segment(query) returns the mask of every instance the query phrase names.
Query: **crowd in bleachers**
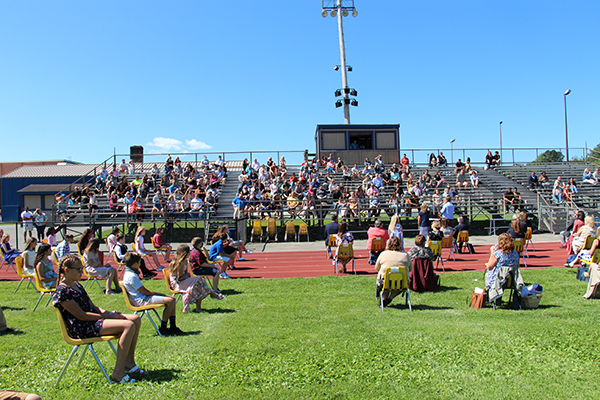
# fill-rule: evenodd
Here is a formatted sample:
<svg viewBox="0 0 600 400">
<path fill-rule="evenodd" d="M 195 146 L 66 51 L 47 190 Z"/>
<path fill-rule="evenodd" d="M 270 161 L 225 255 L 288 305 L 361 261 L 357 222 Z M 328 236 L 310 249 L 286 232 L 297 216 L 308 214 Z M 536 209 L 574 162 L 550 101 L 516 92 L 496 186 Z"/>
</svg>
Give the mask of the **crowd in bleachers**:
<svg viewBox="0 0 600 400">
<path fill-rule="evenodd" d="M 102 215 L 113 217 L 123 213 L 132 215 L 134 220 L 142 220 L 150 216 L 153 220 L 160 216 L 167 219 L 184 218 L 201 219 L 216 212 L 220 187 L 225 184 L 228 175 L 227 166 L 220 155 L 216 161 L 209 161 L 207 156 L 195 166 L 189 163 L 185 166 L 178 157 L 174 160 L 169 156 L 161 169 L 157 163 L 153 165 L 150 171 L 136 170 L 134 162 L 125 163 L 124 159 L 120 165 L 113 164 L 112 171 L 105 165 L 95 179 L 93 185 L 85 187 L 75 187 L 71 193 L 66 194 L 62 193 L 57 196 L 57 211 L 62 221 L 67 221 L 77 211 L 84 210 L 92 216 Z"/>
<path fill-rule="evenodd" d="M 411 216 L 413 208 L 418 210 L 424 202 L 433 205 L 434 210 L 438 211 L 446 197 L 454 199 L 460 196 L 461 190 L 470 187 L 477 188 L 479 184 L 478 174 L 470 164 L 469 158 L 464 164 L 460 159 L 455 165 L 455 177 L 449 169 L 437 169 L 432 175 L 428 169 L 413 171 L 405 154 L 400 163 L 385 164 L 382 156 L 378 156 L 372 161 L 366 158 L 362 165 L 348 165 L 340 157 L 336 158 L 330 154 L 319 159 L 307 160 L 302 164 L 299 171 L 289 173 L 283 158 L 276 164 L 270 157 L 264 165 L 255 158 L 252 163 L 245 159 L 236 197 L 233 201 L 235 219 L 243 216 L 263 218 L 274 216 L 280 219 L 285 217 L 309 219 L 315 217 L 323 218 L 328 212 L 334 212 L 344 218 L 378 217 L 382 211 L 389 215 L 400 214 Z M 432 154 L 431 160 L 435 159 L 435 165 L 447 165 L 445 158 L 441 159 Z"/>
</svg>

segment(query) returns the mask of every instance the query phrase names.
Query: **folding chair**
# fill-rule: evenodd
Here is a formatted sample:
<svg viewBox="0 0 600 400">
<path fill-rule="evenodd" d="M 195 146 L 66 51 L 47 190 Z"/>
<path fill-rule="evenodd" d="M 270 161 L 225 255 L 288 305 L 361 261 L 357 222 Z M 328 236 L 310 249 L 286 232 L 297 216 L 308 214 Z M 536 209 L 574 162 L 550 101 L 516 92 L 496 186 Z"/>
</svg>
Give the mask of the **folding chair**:
<svg viewBox="0 0 600 400">
<path fill-rule="evenodd" d="M 216 267 L 220 270 L 223 271 L 223 263 L 221 262 L 216 261 L 212 261 L 209 259 L 209 255 L 207 250 L 204 248 L 202 248 L 202 251 L 208 263 L 215 266 Z M 211 286 L 212 288 L 212 284 L 209 279 L 209 283 Z"/>
<path fill-rule="evenodd" d="M 337 247 L 337 244 L 336 235 L 330 234 L 327 240 L 327 242 L 326 247 L 327 245 L 326 252 L 326 258 L 332 258 L 332 249 L 333 247 Z"/>
<path fill-rule="evenodd" d="M 113 257 L 117 266 L 117 275 L 121 274 L 121 277 L 124 273 L 125 267 L 125 263 L 118 258 L 115 252 L 113 252 Z"/>
<path fill-rule="evenodd" d="M 594 239 L 595 241 L 596 237 L 592 235 L 588 235 L 586 238 L 586 240 L 584 248 L 585 249 L 590 250 L 593 245 Z"/>
<path fill-rule="evenodd" d="M 60 263 L 60 260 L 58 260 L 58 256 L 56 254 L 56 248 L 53 248 L 52 251 L 52 258 L 57 265 L 61 264 Z"/>
<path fill-rule="evenodd" d="M 98 280 L 98 276 L 92 275 L 88 273 L 85 264 L 84 258 L 81 255 L 81 260 L 83 267 L 84 265 L 83 272 L 84 276 L 87 278 L 83 286 L 85 288 L 87 288 L 87 286 L 91 279 L 92 283 L 92 287 L 93 286 L 93 282 L 96 282 L 98 286 L 102 293 L 106 292 L 102 289 L 102 288 Z"/>
<path fill-rule="evenodd" d="M 36 289 L 40 295 L 32 311 L 34 313 L 41 300 L 44 295 L 44 294 L 48 294 L 48 300 L 46 304 L 46 308 L 52 299 L 52 295 L 55 291 L 55 288 L 48 289 L 44 288 L 41 282 L 37 269 L 34 269 L 34 284 Z"/>
<path fill-rule="evenodd" d="M 516 291 L 516 283 L 514 277 L 514 273 L 515 272 L 511 271 L 506 278 L 506 281 L 502 285 L 503 290 L 509 290 L 509 304 L 512 303 L 514 308 L 517 309 L 517 305 L 520 310 L 521 306 L 520 304 L 515 296 L 517 296 Z M 499 298 L 491 302 L 494 310 L 496 310 L 498 300 L 502 300 Z M 485 272 L 484 274 L 484 281 L 485 279 Z M 486 265 L 487 268 L 487 262 Z"/>
<path fill-rule="evenodd" d="M 89 347 L 98 365 L 109 383 L 110 385 L 112 383 L 110 378 L 98 357 L 93 347 L 93 343 L 104 341 L 108 342 L 116 357 L 117 352 L 111 341 L 116 340 L 118 341 L 120 336 L 114 335 L 108 335 L 83 339 L 75 339 L 69 336 L 64 320 L 58 307 L 55 308 L 59 323 L 63 339 L 69 344 L 74 346 L 65 364 L 62 369 L 56 382 L 56 386 L 58 386 L 65 372 L 71 361 L 73 356 L 81 345 L 86 346 L 79 360 L 78 367 L 81 363 Z"/>
<path fill-rule="evenodd" d="M 259 241 L 262 240 L 263 232 L 262 228 L 262 224 L 260 220 L 257 220 L 253 221 L 251 236 L 251 241 L 254 242 L 254 238 L 255 236 L 259 236 Z"/>
<path fill-rule="evenodd" d="M 306 235 L 307 241 L 308 243 L 309 241 L 309 234 L 308 227 L 306 223 L 302 223 L 299 225 L 298 236 L 298 241 L 300 240 L 300 236 L 302 235 Z"/>
<path fill-rule="evenodd" d="M 162 271 L 163 273 L 164 279 L 167 290 L 175 299 L 177 303 L 179 298 L 182 298 L 182 294 L 185 292 L 180 291 L 173 290 L 170 283 L 170 273 L 167 268 Z"/>
<path fill-rule="evenodd" d="M 286 223 L 286 227 L 284 241 L 288 242 L 288 235 L 291 236 L 293 236 L 294 239 L 292 240 L 297 241 L 296 229 L 294 223 L 291 221 L 290 221 Z"/>
<path fill-rule="evenodd" d="M 455 260 L 455 254 L 453 242 L 453 237 L 451 236 L 444 236 L 441 241 L 441 245 L 442 249 L 444 248 L 448 248 L 449 250 L 449 254 L 447 260 L 451 259 L 449 258 L 451 254 L 454 262 Z"/>
<path fill-rule="evenodd" d="M 273 236 L 275 241 L 278 241 L 276 225 L 276 220 L 273 218 L 268 217 L 267 222 L 267 234 L 266 232 L 267 239 L 267 241 L 270 236 Z"/>
<path fill-rule="evenodd" d="M 6 264 L 11 266 L 16 273 L 16 270 L 13 262 L 5 260 L 4 253 L 1 246 L 0 247 L 0 255 L 2 262 L 0 265 L 0 269 Z M 8 267 L 7 268 L 8 270 Z"/>
<path fill-rule="evenodd" d="M 523 263 L 524 261 L 524 266 L 527 267 L 525 256 L 523 253 L 524 249 L 524 243 L 523 239 L 519 238 L 515 239 L 514 240 L 514 250 L 518 252 L 521 257 L 522 255 Z"/>
<path fill-rule="evenodd" d="M 160 323 L 162 323 L 162 320 L 159 315 L 156 309 L 165 306 L 165 304 L 150 304 L 143 306 L 137 307 L 132 304 L 129 297 L 127 291 L 120 280 L 119 285 L 123 292 L 124 297 L 127 308 L 132 311 L 137 315 L 141 312 L 141 319 L 145 314 L 151 322 L 154 327 L 156 331 L 158 336 L 162 336 L 157 326 L 153 320 L 148 310 L 153 310 Z"/>
<path fill-rule="evenodd" d="M 442 256 L 442 249 L 441 242 L 439 241 L 428 241 L 427 245 L 432 251 L 434 255 L 437 259 L 436 268 L 438 268 L 440 261 L 442 264 L 442 268 L 444 273 L 445 271 L 444 264 Z"/>
<path fill-rule="evenodd" d="M 525 245 L 525 249 L 527 252 L 527 248 L 530 243 L 534 252 L 535 250 L 532 240 L 532 227 L 528 227 L 524 235 L 525 241 L 526 241 Z"/>
<path fill-rule="evenodd" d="M 355 261 L 353 253 L 353 245 L 349 243 L 342 243 L 338 248 L 337 254 L 335 259 L 334 266 L 336 276 L 338 276 L 338 263 L 342 262 L 342 260 L 348 260 L 352 262 L 353 271 L 356 276 L 356 270 Z"/>
<path fill-rule="evenodd" d="M 13 293 L 17 292 L 20 286 L 25 279 L 28 279 L 28 283 L 27 288 L 31 285 L 32 281 L 32 278 L 36 279 L 35 278 L 34 274 L 25 274 L 23 268 L 24 262 L 23 258 L 20 254 L 15 260 L 17 276 L 21 277 L 21 279 L 14 292 Z"/>
<path fill-rule="evenodd" d="M 400 291 L 402 296 L 406 295 L 405 305 L 406 303 L 412 312 L 412 307 L 410 299 L 410 291 L 408 288 L 408 274 L 405 266 L 399 266 L 397 267 L 387 267 L 384 273 L 384 283 L 379 294 L 381 310 L 384 311 L 383 298 L 383 294 L 386 292 L 390 293 Z"/>
<path fill-rule="evenodd" d="M 469 245 L 469 234 L 468 230 L 464 230 L 459 232 L 458 231 L 457 240 L 457 248 L 459 248 L 460 249 L 462 245 L 466 245 L 467 249 L 468 249 L 470 254 L 472 254 Z"/>
</svg>

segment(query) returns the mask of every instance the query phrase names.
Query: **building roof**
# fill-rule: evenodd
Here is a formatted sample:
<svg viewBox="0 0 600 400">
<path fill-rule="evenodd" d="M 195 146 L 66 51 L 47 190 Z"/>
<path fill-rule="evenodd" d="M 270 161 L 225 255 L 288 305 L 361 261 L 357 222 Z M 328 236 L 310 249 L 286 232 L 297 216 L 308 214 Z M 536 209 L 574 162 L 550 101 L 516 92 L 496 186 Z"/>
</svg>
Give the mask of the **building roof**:
<svg viewBox="0 0 600 400">
<path fill-rule="evenodd" d="M 24 193 L 22 194 L 31 193 L 47 193 L 54 194 L 60 191 L 66 190 L 72 185 L 60 184 L 31 184 L 17 191 L 17 193 Z"/>
<path fill-rule="evenodd" d="M 16 169 L 2 176 L 1 178 L 21 178 L 44 177 L 80 177 L 84 176 L 96 168 L 100 171 L 102 167 L 97 164 L 78 164 L 76 165 L 26 165 Z"/>
</svg>

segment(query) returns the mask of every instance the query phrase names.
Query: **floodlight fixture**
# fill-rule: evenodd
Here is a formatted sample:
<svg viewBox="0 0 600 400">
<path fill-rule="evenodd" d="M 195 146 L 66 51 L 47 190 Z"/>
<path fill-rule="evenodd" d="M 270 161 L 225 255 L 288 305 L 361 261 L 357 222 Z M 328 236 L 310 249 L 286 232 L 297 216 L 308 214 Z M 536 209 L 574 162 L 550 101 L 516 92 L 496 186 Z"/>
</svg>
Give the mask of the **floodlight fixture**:
<svg viewBox="0 0 600 400">
<path fill-rule="evenodd" d="M 352 66 L 347 66 L 347 70 L 350 72 L 352 72 Z"/>
<path fill-rule="evenodd" d="M 354 9 L 352 15 L 354 16 L 352 17 L 357 17 L 358 15 L 358 13 L 356 9 Z"/>
<path fill-rule="evenodd" d="M 338 89 L 337 90 L 336 89 L 334 93 L 336 98 L 337 97 L 338 97 L 342 95 L 341 91 L 342 90 Z"/>
<path fill-rule="evenodd" d="M 357 107 L 358 105 L 358 101 L 356 99 L 352 99 L 350 103 L 353 106 Z"/>
<path fill-rule="evenodd" d="M 357 96 L 357 91 L 355 89 L 351 89 L 350 91 L 350 95 L 353 96 Z"/>
<path fill-rule="evenodd" d="M 335 107 L 337 108 L 342 107 L 343 103 L 342 104 L 342 100 L 337 100 L 335 103 Z"/>
<path fill-rule="evenodd" d="M 336 17 L 337 16 L 337 12 L 336 10 L 332 10 L 330 14 L 332 17 Z"/>
<path fill-rule="evenodd" d="M 322 11 L 322 15 L 325 19 L 328 15 L 328 12 L 325 10 Z"/>
<path fill-rule="evenodd" d="M 339 65 L 335 65 L 334 68 L 335 71 L 338 71 L 339 69 Z"/>
<path fill-rule="evenodd" d="M 347 10 L 345 8 L 342 12 L 342 15 L 345 17 L 347 17 L 349 14 Z"/>
</svg>

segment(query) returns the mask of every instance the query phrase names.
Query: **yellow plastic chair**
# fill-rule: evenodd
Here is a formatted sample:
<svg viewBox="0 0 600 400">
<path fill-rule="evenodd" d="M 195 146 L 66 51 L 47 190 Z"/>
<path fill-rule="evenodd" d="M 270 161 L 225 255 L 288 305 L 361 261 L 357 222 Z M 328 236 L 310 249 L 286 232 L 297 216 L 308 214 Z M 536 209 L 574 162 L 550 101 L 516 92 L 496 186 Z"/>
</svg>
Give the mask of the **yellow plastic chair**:
<svg viewBox="0 0 600 400">
<path fill-rule="evenodd" d="M 125 267 L 125 263 L 118 258 L 115 252 L 113 252 L 113 257 L 117 266 L 117 275 L 121 274 L 121 278 L 124 273 Z"/>
<path fill-rule="evenodd" d="M 211 261 L 209 258 L 209 256 L 208 251 L 204 248 L 202 248 L 203 253 L 208 263 L 215 266 L 216 267 L 220 270 L 222 271 L 222 262 L 215 261 Z"/>
<path fill-rule="evenodd" d="M 83 271 L 83 275 L 87 278 L 84 284 L 83 285 L 84 288 L 87 288 L 88 283 L 91 281 L 93 287 L 93 282 L 96 282 L 98 286 L 102 293 L 106 293 L 105 292 L 102 288 L 98 280 L 98 276 L 92 275 L 88 273 L 86 268 L 85 266 L 85 262 L 83 256 L 80 256 L 83 267 L 84 265 Z"/>
<path fill-rule="evenodd" d="M 0 265 L 0 269 L 6 264 L 11 266 L 16 273 L 16 271 L 15 267 L 13 263 L 14 262 L 10 262 L 6 261 L 5 262 L 4 253 L 1 246 L 0 247 L 0 255 L 2 263 Z M 8 270 L 8 267 L 7 268 Z"/>
<path fill-rule="evenodd" d="M 338 248 L 337 255 L 336 255 L 334 267 L 336 276 L 338 276 L 338 263 L 342 262 L 342 260 L 348 260 L 352 262 L 353 271 L 356 276 L 356 269 L 354 256 L 353 251 L 353 245 L 349 243 L 342 243 Z"/>
<path fill-rule="evenodd" d="M 525 249 L 527 252 L 527 248 L 530 243 L 534 252 L 535 250 L 532 240 L 532 227 L 528 227 L 524 235 L 525 243 Z"/>
<path fill-rule="evenodd" d="M 337 244 L 336 235 L 332 234 L 330 234 L 327 240 L 327 242 L 326 247 L 327 245 L 326 252 L 326 257 L 329 258 L 332 256 L 332 248 L 337 247 Z"/>
<path fill-rule="evenodd" d="M 427 243 L 427 247 L 429 247 L 437 258 L 436 269 L 439 265 L 441 261 L 443 272 L 445 272 L 445 270 L 442 255 L 442 249 L 441 242 L 439 241 L 430 241 Z"/>
<path fill-rule="evenodd" d="M 262 240 L 262 236 L 263 232 L 262 228 L 262 224 L 260 220 L 257 220 L 253 221 L 251 236 L 251 241 L 253 242 L 255 236 L 259 236 L 259 241 Z"/>
<path fill-rule="evenodd" d="M 48 296 L 48 300 L 46 304 L 46 308 L 52 299 L 52 295 L 55 291 L 55 288 L 48 289 L 44 288 L 41 282 L 37 269 L 34 269 L 34 284 L 36 289 L 40 295 L 32 311 L 34 313 L 41 300 L 44 295 L 47 294 Z"/>
<path fill-rule="evenodd" d="M 457 245 L 460 249 L 460 245 L 467 245 L 467 249 L 468 249 L 469 239 L 469 232 L 466 230 L 462 230 L 464 231 L 459 231 L 457 237 Z M 469 252 L 470 254 L 470 249 Z"/>
<path fill-rule="evenodd" d="M 385 250 L 385 246 L 386 244 L 382 237 L 374 237 L 371 243 L 371 251 L 376 252 L 380 252 Z"/>
<path fill-rule="evenodd" d="M 162 271 L 163 273 L 164 279 L 167 290 L 175 299 L 177 303 L 179 298 L 182 298 L 182 294 L 185 293 L 181 291 L 177 291 L 172 288 L 170 282 L 170 273 L 167 268 Z"/>
<path fill-rule="evenodd" d="M 123 284 L 120 280 L 119 285 L 123 292 L 124 297 L 127 308 L 132 311 L 137 315 L 141 312 L 141 319 L 145 314 L 151 322 L 154 327 L 156 331 L 158 336 L 162 336 L 157 326 L 148 311 L 151 310 L 154 312 L 160 323 L 162 323 L 162 320 L 159 315 L 156 309 L 165 306 L 165 304 L 150 304 L 143 306 L 138 307 L 133 305 L 130 300 L 128 293 L 123 285 Z"/>
<path fill-rule="evenodd" d="M 442 249 L 444 248 L 448 248 L 449 250 L 449 254 L 447 260 L 449 260 L 451 254 L 454 262 L 455 260 L 455 254 L 453 242 L 453 237 L 451 236 L 445 236 L 442 238 L 441 245 Z"/>
<path fill-rule="evenodd" d="M 381 310 L 384 311 L 383 298 L 383 293 L 390 293 L 400 291 L 403 296 L 406 295 L 406 303 L 408 306 L 410 311 L 412 312 L 412 307 L 410 299 L 410 291 L 408 288 L 408 274 L 405 266 L 399 266 L 397 267 L 387 267 L 384 273 L 384 281 L 383 286 L 379 294 Z"/>
<path fill-rule="evenodd" d="M 58 260 L 58 258 L 56 254 L 56 248 L 53 248 L 52 251 L 52 257 L 55 263 L 58 265 L 60 264 L 60 260 Z"/>
<path fill-rule="evenodd" d="M 25 279 L 27 279 L 28 283 L 27 288 L 31 285 L 32 281 L 32 277 L 34 280 L 35 278 L 34 274 L 26 274 L 23 269 L 24 265 L 24 260 L 23 258 L 20 254 L 15 260 L 17 276 L 21 277 L 21 279 L 14 292 L 15 293 L 17 292 L 20 286 Z"/>
<path fill-rule="evenodd" d="M 299 225 L 298 236 L 298 241 L 300 240 L 300 236 L 302 235 L 306 235 L 307 241 L 308 243 L 309 239 L 309 234 L 308 227 L 306 223 L 302 223 Z"/>
<path fill-rule="evenodd" d="M 269 217 L 267 220 L 267 239 L 271 236 L 273 236 L 275 241 L 278 241 L 276 225 L 276 220 L 273 218 Z"/>
<path fill-rule="evenodd" d="M 294 241 L 298 240 L 297 239 L 296 230 L 294 223 L 291 221 L 290 221 L 286 223 L 285 237 L 284 239 L 287 243 L 288 239 L 288 236 L 292 236 Z"/>
<path fill-rule="evenodd" d="M 523 253 L 524 251 L 524 240 L 520 238 L 516 238 L 518 239 L 514 239 L 514 250 L 518 252 L 521 257 L 522 255 L 523 263 L 524 261 L 524 266 L 527 267 L 525 256 Z"/>
<path fill-rule="evenodd" d="M 78 366 L 80 365 L 88 348 L 92 353 L 98 365 L 109 383 L 110 385 L 112 383 L 110 377 L 103 366 L 96 353 L 93 347 L 93 343 L 104 341 L 108 342 L 116 357 L 117 352 L 111 341 L 116 340 L 118 341 L 120 336 L 112 335 L 99 336 L 97 337 L 82 339 L 75 339 L 69 336 L 63 317 L 58 307 L 55 308 L 58 319 L 63 339 L 70 345 L 74 346 L 65 364 L 62 369 L 56 382 L 56 386 L 58 386 L 62 378 L 74 355 L 81 345 L 85 345 L 84 350 L 80 358 Z"/>
<path fill-rule="evenodd" d="M 586 238 L 586 240 L 585 244 L 584 249 L 589 250 L 593 245 L 593 243 L 596 238 L 596 237 L 592 235 L 588 235 Z"/>
</svg>

